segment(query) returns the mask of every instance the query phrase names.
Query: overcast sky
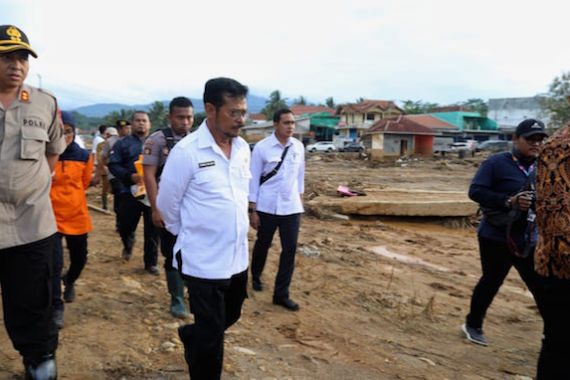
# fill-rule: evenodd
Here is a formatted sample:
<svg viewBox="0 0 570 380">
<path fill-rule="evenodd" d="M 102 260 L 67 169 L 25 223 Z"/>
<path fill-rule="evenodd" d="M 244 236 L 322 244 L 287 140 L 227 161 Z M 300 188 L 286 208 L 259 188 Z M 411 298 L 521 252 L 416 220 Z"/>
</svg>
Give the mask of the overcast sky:
<svg viewBox="0 0 570 380">
<path fill-rule="evenodd" d="M 544 92 L 554 77 L 570 69 L 570 53 L 567 28 L 570 2 L 547 0 L 528 2 L 509 0 L 462 1 L 458 0 L 295 0 L 276 2 L 268 0 L 151 1 L 113 0 L 82 1 L 54 0 L 0 0 L 0 24 L 14 24 L 23 29 L 40 58 L 32 59 L 28 84 L 37 85 L 41 74 L 43 87 L 53 90 L 63 104 L 78 106 L 97 102 L 140 103 L 182 95 L 201 97 L 205 80 L 215 76 L 230 76 L 249 86 L 254 94 L 265 96 L 277 88 L 288 98 L 303 96 L 314 102 L 322 102 L 331 95 L 337 103 L 352 101 L 360 97 L 375 99 L 420 100 L 446 104 L 471 98 L 484 98 L 530 96 Z"/>
</svg>

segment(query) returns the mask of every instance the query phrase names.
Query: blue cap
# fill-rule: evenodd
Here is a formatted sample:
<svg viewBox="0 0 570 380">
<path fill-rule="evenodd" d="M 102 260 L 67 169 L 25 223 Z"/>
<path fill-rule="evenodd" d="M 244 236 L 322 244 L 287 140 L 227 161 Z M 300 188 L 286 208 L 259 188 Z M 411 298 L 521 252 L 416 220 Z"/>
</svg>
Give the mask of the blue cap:
<svg viewBox="0 0 570 380">
<path fill-rule="evenodd" d="M 74 118 L 71 112 L 67 111 L 61 111 L 61 115 L 62 121 L 64 125 L 69 125 L 75 128 L 76 126 Z"/>
</svg>

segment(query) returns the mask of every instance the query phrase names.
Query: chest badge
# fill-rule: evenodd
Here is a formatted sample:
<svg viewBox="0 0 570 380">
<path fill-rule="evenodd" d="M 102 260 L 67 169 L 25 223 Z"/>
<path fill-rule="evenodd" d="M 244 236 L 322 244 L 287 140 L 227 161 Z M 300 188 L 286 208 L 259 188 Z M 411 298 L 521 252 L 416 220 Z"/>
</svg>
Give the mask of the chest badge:
<svg viewBox="0 0 570 380">
<path fill-rule="evenodd" d="M 23 102 L 29 102 L 29 92 L 25 90 L 22 90 L 20 94 L 20 100 Z"/>
<path fill-rule="evenodd" d="M 199 168 L 203 168 L 208 167 L 215 166 L 215 161 L 206 161 L 208 162 L 203 162 L 199 163 Z"/>
</svg>

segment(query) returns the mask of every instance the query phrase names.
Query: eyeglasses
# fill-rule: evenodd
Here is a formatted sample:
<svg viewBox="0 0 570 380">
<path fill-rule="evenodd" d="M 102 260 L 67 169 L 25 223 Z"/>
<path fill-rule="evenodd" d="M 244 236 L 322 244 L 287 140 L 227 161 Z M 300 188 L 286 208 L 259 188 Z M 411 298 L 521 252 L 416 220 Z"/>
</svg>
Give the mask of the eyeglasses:
<svg viewBox="0 0 570 380">
<path fill-rule="evenodd" d="M 241 110 L 230 110 L 228 113 L 229 116 L 233 119 L 239 119 L 244 118 L 245 120 L 248 116 L 248 115 L 247 111 Z"/>
<path fill-rule="evenodd" d="M 67 130 L 64 130 L 63 134 L 66 135 L 72 134 L 75 132 L 71 129 Z"/>
</svg>

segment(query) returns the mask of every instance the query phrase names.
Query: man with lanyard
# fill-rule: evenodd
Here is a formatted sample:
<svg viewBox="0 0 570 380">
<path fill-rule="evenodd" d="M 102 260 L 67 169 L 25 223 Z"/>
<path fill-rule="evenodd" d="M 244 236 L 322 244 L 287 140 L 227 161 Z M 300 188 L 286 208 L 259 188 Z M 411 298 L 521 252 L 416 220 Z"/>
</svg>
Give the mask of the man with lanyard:
<svg viewBox="0 0 570 380">
<path fill-rule="evenodd" d="M 153 275 L 159 275 L 159 270 L 157 266 L 158 242 L 158 232 L 152 223 L 150 207 L 135 198 L 131 190 L 131 185 L 143 185 L 143 177 L 136 172 L 135 161 L 139 160 L 144 142 L 149 133 L 151 127 L 150 120 L 147 113 L 143 111 L 135 111 L 132 117 L 131 126 L 132 134 L 117 141 L 110 153 L 110 158 L 108 166 L 110 171 L 118 180 L 120 186 L 118 219 L 119 223 L 119 232 L 123 245 L 122 259 L 126 261 L 130 260 L 135 240 L 135 232 L 142 213 L 144 225 L 144 265 L 147 272 Z"/>
<path fill-rule="evenodd" d="M 248 145 L 239 135 L 240 129 L 244 126 L 247 112 L 247 87 L 230 78 L 214 78 L 206 83 L 203 98 L 207 117 L 199 128 L 176 145 L 170 154 L 161 177 L 157 203 L 167 229 L 176 236 L 174 265 L 182 274 L 188 287 L 191 311 L 194 316 L 194 323 L 180 327 L 178 331 L 185 348 L 185 356 L 192 379 L 221 379 L 224 345 L 224 331 L 240 319 L 242 304 L 247 296 L 248 232 L 247 198 L 250 175 L 250 150 Z"/>
<path fill-rule="evenodd" d="M 144 182 L 151 208 L 153 225 L 159 229 L 161 253 L 165 258 L 164 265 L 168 289 L 171 296 L 170 312 L 174 317 L 186 319 L 189 315 L 185 308 L 184 293 L 184 284 L 180 274 L 172 265 L 173 249 L 177 237 L 173 235 L 164 228 L 164 222 L 161 214 L 156 205 L 156 198 L 160 176 L 169 153 L 177 142 L 188 134 L 193 124 L 193 105 L 190 99 L 183 97 L 177 97 L 170 102 L 168 118 L 170 126 L 155 132 L 146 139 L 143 150 Z"/>
<path fill-rule="evenodd" d="M 249 202 L 250 224 L 257 232 L 257 239 L 253 249 L 251 270 L 253 290 L 263 291 L 261 277 L 274 233 L 278 227 L 282 247 L 273 295 L 273 303 L 292 311 L 297 311 L 300 306 L 289 297 L 289 289 L 294 269 L 296 250 L 300 225 L 300 218 L 303 211 L 302 198 L 304 190 L 304 148 L 302 143 L 293 136 L 295 129 L 295 120 L 292 111 L 288 109 L 281 109 L 275 112 L 273 119 L 275 130 L 273 134 L 256 144 L 252 154 L 251 172 L 252 176 L 249 193 Z"/>
<path fill-rule="evenodd" d="M 57 227 L 50 199 L 51 177 L 59 156 L 66 148 L 61 121 L 58 115 L 56 98 L 44 91 L 24 84 L 29 71 L 28 55 L 37 58 L 37 54 L 32 50 L 27 37 L 19 28 L 9 25 L 0 25 L 0 282 L 5 326 L 14 347 L 22 355 L 27 379 L 40 379 L 45 380 L 57 378 L 55 356 L 58 343 L 58 330 L 52 318 L 52 303 L 53 249 Z"/>
<path fill-rule="evenodd" d="M 533 253 L 536 242 L 536 230 L 528 231 L 528 226 L 534 224 L 534 212 L 531 207 L 534 199 L 534 175 L 535 163 L 542 140 L 547 136 L 542 121 L 527 118 L 517 126 L 513 139 L 513 152 L 504 152 L 495 154 L 482 163 L 471 183 L 469 190 L 469 197 L 480 205 L 484 214 L 478 229 L 478 237 L 482 270 L 482 276 L 474 289 L 470 306 L 470 311 L 462 328 L 467 339 L 474 343 L 487 346 L 487 342 L 482 327 L 486 312 L 512 266 L 516 268 L 528 288 L 534 295 L 537 284 L 537 278 L 533 268 Z"/>
</svg>

